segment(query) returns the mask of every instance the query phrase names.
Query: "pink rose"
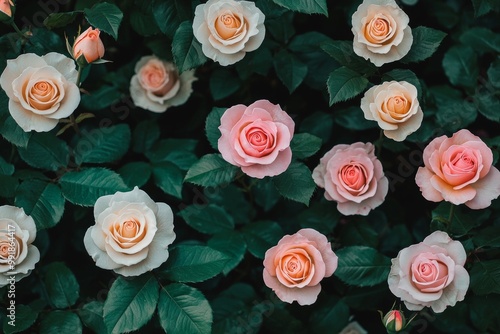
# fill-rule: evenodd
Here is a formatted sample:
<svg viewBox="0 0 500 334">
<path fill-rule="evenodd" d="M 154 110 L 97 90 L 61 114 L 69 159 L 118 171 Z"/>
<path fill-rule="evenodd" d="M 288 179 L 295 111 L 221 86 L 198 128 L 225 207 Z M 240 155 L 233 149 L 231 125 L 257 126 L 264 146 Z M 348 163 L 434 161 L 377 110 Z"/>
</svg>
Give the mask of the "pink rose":
<svg viewBox="0 0 500 334">
<path fill-rule="evenodd" d="M 87 63 L 91 63 L 103 57 L 105 52 L 104 46 L 100 38 L 100 29 L 93 29 L 90 27 L 79 35 L 76 39 L 73 45 L 73 59 L 78 60 L 82 55 Z"/>
<path fill-rule="evenodd" d="M 341 144 L 335 146 L 320 159 L 320 163 L 313 171 L 312 175 L 315 182 L 318 186 L 325 189 L 325 199 L 338 202 L 337 208 L 343 215 L 368 215 L 369 211 L 382 204 L 388 191 L 388 180 L 384 175 L 382 165 L 374 153 L 374 146 L 370 143 L 364 143 L 358 142 L 350 145 Z"/>
<path fill-rule="evenodd" d="M 416 176 L 416 182 L 425 198 L 430 201 L 439 202 L 444 200 L 457 205 L 465 203 L 470 209 L 482 209 L 488 207 L 493 199 L 497 198 L 500 194 L 500 171 L 492 165 L 493 159 L 492 152 L 480 138 L 474 135 L 469 131 L 464 129 L 457 132 L 450 138 L 444 136 L 438 137 L 431 141 L 424 150 L 423 157 L 425 166 L 418 169 Z"/>
<path fill-rule="evenodd" d="M 299 230 L 296 234 L 290 235 L 286 235 L 276 245 L 265 252 L 263 278 L 266 285 L 273 290 L 282 301 L 290 303 L 296 301 L 301 305 L 309 305 L 314 303 L 321 290 L 320 281 L 325 277 L 330 277 L 337 268 L 338 258 L 332 250 L 331 245 L 325 236 L 313 229 L 308 228 Z"/>
<path fill-rule="evenodd" d="M 466 251 L 460 242 L 452 240 L 445 232 L 436 231 L 425 238 L 423 242 L 408 247 L 400 251 L 396 259 L 392 259 L 392 265 L 388 280 L 389 287 L 392 293 L 403 300 L 407 308 L 412 311 L 417 311 L 430 306 L 436 313 L 443 312 L 447 306 L 454 306 L 456 302 L 464 300 L 469 284 L 469 274 L 463 267 L 466 261 Z"/>
<path fill-rule="evenodd" d="M 252 177 L 261 178 L 278 175 L 284 172 L 288 167 L 291 161 L 292 153 L 289 145 L 294 133 L 295 123 L 288 114 L 281 109 L 279 105 L 275 105 L 266 100 L 259 100 L 247 106 L 240 104 L 227 109 L 221 118 L 219 129 L 222 134 L 218 141 L 219 150 L 226 161 L 241 168 L 243 172 Z"/>
<path fill-rule="evenodd" d="M 144 109 L 159 113 L 165 112 L 168 108 L 184 104 L 189 98 L 192 92 L 192 83 L 197 80 L 194 74 L 194 70 L 185 71 L 179 75 L 178 70 L 173 63 L 162 60 L 154 56 L 143 56 L 137 63 L 135 67 L 135 75 L 131 78 L 130 87 L 130 91 L 131 97 L 135 105 Z"/>
<path fill-rule="evenodd" d="M 394 0 L 364 0 L 352 17 L 352 31 L 354 35 L 353 46 L 354 52 L 358 55 L 370 61 L 378 67 L 384 64 L 396 61 L 404 57 L 410 50 L 413 42 L 412 29 L 408 26 L 409 18 L 405 12 L 400 8 Z"/>
<path fill-rule="evenodd" d="M 377 121 L 380 128 L 384 130 L 384 135 L 396 141 L 401 141 L 405 140 L 407 136 L 419 129 L 423 118 L 423 113 L 420 107 L 417 97 L 418 92 L 415 86 L 405 81 L 398 82 L 394 81 L 389 81 L 373 87 L 369 89 L 361 100 L 361 109 L 363 110 L 364 116 L 367 120 Z"/>
<path fill-rule="evenodd" d="M 243 59 L 247 52 L 254 51 L 260 46 L 264 39 L 265 35 L 265 28 L 264 24 L 265 16 L 260 9 L 255 6 L 254 2 L 248 1 L 222 0 L 210 0 L 205 3 L 198 5 L 195 10 L 195 16 L 193 22 L 193 33 L 195 37 L 202 45 L 202 50 L 205 56 L 220 63 L 220 65 L 225 66 L 233 64 Z"/>
<path fill-rule="evenodd" d="M 14 3 L 11 1 L 13 0 L 0 0 L 0 22 L 6 21 L 12 17 L 12 10 L 14 6 Z"/>
</svg>

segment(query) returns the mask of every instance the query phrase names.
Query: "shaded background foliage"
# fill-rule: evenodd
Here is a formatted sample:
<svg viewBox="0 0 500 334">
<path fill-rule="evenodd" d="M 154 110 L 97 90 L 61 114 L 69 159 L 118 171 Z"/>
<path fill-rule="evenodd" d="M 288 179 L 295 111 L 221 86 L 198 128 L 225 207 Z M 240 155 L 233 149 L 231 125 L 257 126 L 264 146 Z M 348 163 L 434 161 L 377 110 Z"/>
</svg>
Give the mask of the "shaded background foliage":
<svg viewBox="0 0 500 334">
<path fill-rule="evenodd" d="M 499 331 L 500 325 L 496 312 L 500 306 L 500 238 L 500 200 L 495 200 L 489 209 L 474 211 L 460 205 L 450 216 L 450 204 L 426 202 L 414 182 L 415 171 L 422 164 L 422 151 L 431 138 L 466 128 L 483 139 L 493 150 L 497 167 L 500 148 L 500 69 L 499 0 L 408 0 L 400 2 L 414 32 L 421 26 L 412 50 L 406 59 L 377 68 L 353 54 L 350 18 L 361 1 L 327 1 L 328 13 L 307 15 L 291 0 L 258 0 L 254 3 L 266 14 L 266 38 L 261 47 L 233 66 L 223 67 L 206 59 L 189 29 L 198 0 L 111 1 L 99 12 L 116 18 L 123 14 L 120 25 L 101 26 L 108 64 L 90 66 L 84 73 L 82 101 L 74 115 L 94 114 L 79 123 L 79 133 L 71 128 L 56 136 L 64 124 L 47 134 L 24 134 L 9 116 L 5 94 L 0 92 L 0 203 L 20 206 L 36 220 L 38 231 L 35 244 L 43 254 L 33 273 L 16 284 L 16 328 L 6 325 L 5 309 L 1 310 L 4 332 L 65 332 L 158 331 L 205 333 L 338 332 L 353 318 L 371 333 L 384 332 L 376 310 L 388 311 L 396 299 L 388 289 L 386 281 L 391 259 L 403 248 L 420 241 L 431 232 L 440 228 L 462 242 L 469 255 L 466 267 L 472 277 L 467 299 L 439 315 L 424 310 L 414 322 L 411 332 L 470 333 Z M 91 206 L 100 195 L 126 190 L 138 185 L 156 201 L 166 202 L 174 209 L 176 238 L 169 260 L 154 272 L 129 280 L 96 267 L 83 246 L 83 234 L 94 221 Z M 279 105 L 293 117 L 297 128 L 292 147 L 295 159 L 288 172 L 277 178 L 251 179 L 221 159 L 216 148 L 218 120 L 226 108 L 236 104 L 248 104 L 263 98 Z M 327 235 L 342 263 L 333 277 L 324 280 L 318 301 L 312 306 L 285 305 L 262 283 L 262 255 L 284 235 L 305 227 L 311 227 Z M 309 173 L 333 144 L 373 141 L 391 186 L 385 202 L 366 217 L 341 215 L 313 184 Z M 103 24 L 90 9 L 99 1 L 17 1 L 16 23 L 34 34 L 26 44 L 6 26 L 0 27 L 0 71 L 21 52 L 45 53 L 55 51 L 65 54 L 64 34 L 71 40 L 86 19 Z M 425 117 L 420 129 L 401 144 L 379 136 L 378 124 L 364 120 L 359 105 L 360 94 L 372 85 L 392 79 L 409 81 L 419 87 L 419 98 Z M 134 107 L 129 95 L 129 82 L 139 57 L 151 54 L 174 61 L 181 69 L 196 68 L 196 80 L 189 102 L 159 115 Z M 333 72 L 345 66 L 358 84 L 346 87 Z M 0 289 L 1 305 L 7 305 L 7 287 Z M 81 11 L 56 17 L 47 14 Z M 88 176 L 95 181 L 91 185 L 82 180 Z M 367 270 L 355 269 L 360 262 Z"/>
</svg>

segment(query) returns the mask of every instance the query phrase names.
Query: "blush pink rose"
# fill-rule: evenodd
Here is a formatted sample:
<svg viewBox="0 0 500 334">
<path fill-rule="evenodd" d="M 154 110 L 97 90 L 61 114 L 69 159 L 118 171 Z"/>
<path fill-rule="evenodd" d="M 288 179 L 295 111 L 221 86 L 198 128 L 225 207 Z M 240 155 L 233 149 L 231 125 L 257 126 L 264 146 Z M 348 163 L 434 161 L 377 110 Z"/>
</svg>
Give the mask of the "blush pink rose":
<svg viewBox="0 0 500 334">
<path fill-rule="evenodd" d="M 335 146 L 320 159 L 320 163 L 313 171 L 312 175 L 315 182 L 318 186 L 325 189 L 325 199 L 337 202 L 337 208 L 343 215 L 368 215 L 369 211 L 382 204 L 388 191 L 388 187 L 389 183 L 383 172 L 382 165 L 374 153 L 374 146 L 370 143 L 364 143 L 358 142 L 350 145 L 340 144 Z"/>
<path fill-rule="evenodd" d="M 321 290 L 320 282 L 323 278 L 331 276 L 337 268 L 338 258 L 332 250 L 330 243 L 324 235 L 313 229 L 308 228 L 299 230 L 296 234 L 290 235 L 286 235 L 276 245 L 265 252 L 263 277 L 265 284 L 274 291 L 279 298 L 283 301 L 289 303 L 296 301 L 301 305 L 309 305 L 314 303 Z"/>
<path fill-rule="evenodd" d="M 376 121 L 386 137 L 390 138 L 396 141 L 401 141 L 405 140 L 407 136 L 419 129 L 423 118 L 423 113 L 420 107 L 417 97 L 418 93 L 415 86 L 405 81 L 400 82 L 390 81 L 373 87 L 369 89 L 361 100 L 361 108 L 366 119 Z"/>
<path fill-rule="evenodd" d="M 13 4 L 12 0 L 0 0 L 0 20 L 1 22 L 6 21 L 12 17 L 12 10 L 14 7 L 14 2 Z"/>
<path fill-rule="evenodd" d="M 431 307 L 435 313 L 443 312 L 447 306 L 454 306 L 456 302 L 464 300 L 469 284 L 469 275 L 464 266 L 466 259 L 465 249 L 459 241 L 453 241 L 445 232 L 436 231 L 424 239 L 421 243 L 407 247 L 399 252 L 397 258 L 392 259 L 392 265 L 388 280 L 388 284 L 392 293 L 403 301 L 408 309 L 412 311 L 418 311 L 426 307 Z"/>
<path fill-rule="evenodd" d="M 445 200 L 454 204 L 464 204 L 472 209 L 482 209 L 488 207 L 493 199 L 497 198 L 500 194 L 500 171 L 492 165 L 493 157 L 491 149 L 478 137 L 464 129 L 457 132 L 450 138 L 446 136 L 437 137 L 428 144 L 423 153 L 424 167 L 419 167 L 416 176 L 416 184 L 420 187 L 423 197 L 430 201 L 437 202 Z"/>
<path fill-rule="evenodd" d="M 294 133 L 295 124 L 291 118 L 279 105 L 275 105 L 267 100 L 259 100 L 248 106 L 242 105 L 236 105 L 226 110 L 221 118 L 219 129 L 222 134 L 218 141 L 218 149 L 226 161 L 241 168 L 243 172 L 252 177 L 261 178 L 278 175 L 284 172 L 291 163 L 292 153 L 289 146 Z"/>
<path fill-rule="evenodd" d="M 394 0 L 364 0 L 352 17 L 352 31 L 354 35 L 353 48 L 356 54 L 370 61 L 378 67 L 384 64 L 396 61 L 404 57 L 410 50 L 413 42 L 412 29 L 408 26 L 409 18 L 405 12 L 400 8 Z"/>
<path fill-rule="evenodd" d="M 247 52 L 254 51 L 260 46 L 264 39 L 265 35 L 265 28 L 264 24 L 265 16 L 259 8 L 252 1 L 218 0 L 210 0 L 205 3 L 198 5 L 195 10 L 195 16 L 193 22 L 193 33 L 196 39 L 201 43 L 203 52 L 205 56 L 219 63 L 223 66 L 231 65 L 243 59 Z"/>
<path fill-rule="evenodd" d="M 87 63 L 91 63 L 100 59 L 104 56 L 105 50 L 103 43 L 100 37 L 100 30 L 90 27 L 79 35 L 76 39 L 73 45 L 73 58 L 77 61 L 82 55 Z"/>
</svg>

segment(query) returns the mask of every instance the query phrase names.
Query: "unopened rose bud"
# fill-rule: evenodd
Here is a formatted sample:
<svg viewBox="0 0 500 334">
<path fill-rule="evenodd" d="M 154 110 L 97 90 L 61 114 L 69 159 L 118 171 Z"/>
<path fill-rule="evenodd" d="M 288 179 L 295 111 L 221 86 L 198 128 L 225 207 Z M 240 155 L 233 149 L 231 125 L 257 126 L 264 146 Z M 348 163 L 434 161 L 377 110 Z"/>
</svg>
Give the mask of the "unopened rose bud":
<svg viewBox="0 0 500 334">
<path fill-rule="evenodd" d="M 391 310 L 385 315 L 383 319 L 383 323 L 389 333 L 394 333 L 398 332 L 402 330 L 406 327 L 406 320 L 403 313 L 401 311 L 397 310 Z"/>
<path fill-rule="evenodd" d="M 5 22 L 3 23 L 9 24 L 11 23 L 13 19 L 12 17 L 14 13 L 15 7 L 15 6 L 12 0 L 0 0 L 0 22 Z"/>
<path fill-rule="evenodd" d="M 75 41 L 73 45 L 73 58 L 78 62 L 85 60 L 84 65 L 94 62 L 103 57 L 105 51 L 104 46 L 99 36 L 101 30 L 90 27 L 79 35 Z M 79 58 L 84 57 L 81 59 Z"/>
</svg>

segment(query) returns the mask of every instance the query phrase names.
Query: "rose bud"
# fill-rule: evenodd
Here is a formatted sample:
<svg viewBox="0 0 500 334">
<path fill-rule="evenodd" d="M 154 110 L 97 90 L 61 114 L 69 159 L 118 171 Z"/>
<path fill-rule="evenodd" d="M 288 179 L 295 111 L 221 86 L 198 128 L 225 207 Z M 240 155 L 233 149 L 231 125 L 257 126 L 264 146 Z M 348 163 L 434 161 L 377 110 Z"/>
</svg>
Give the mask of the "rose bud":
<svg viewBox="0 0 500 334">
<path fill-rule="evenodd" d="M 12 17 L 14 13 L 15 7 L 15 6 L 12 0 L 0 0 L 0 22 L 5 22 L 3 23 L 9 24 L 11 23 L 13 18 Z"/>
<path fill-rule="evenodd" d="M 384 325 L 389 333 L 393 333 L 398 332 L 402 330 L 406 327 L 406 320 L 403 313 L 401 311 L 397 310 L 391 310 L 384 316 L 382 320 Z"/>
<path fill-rule="evenodd" d="M 101 30 L 90 27 L 78 36 L 75 41 L 73 45 L 73 57 L 78 63 L 83 62 L 83 66 L 84 65 L 94 62 L 103 57 L 105 51 L 104 46 L 99 36 Z"/>
</svg>

